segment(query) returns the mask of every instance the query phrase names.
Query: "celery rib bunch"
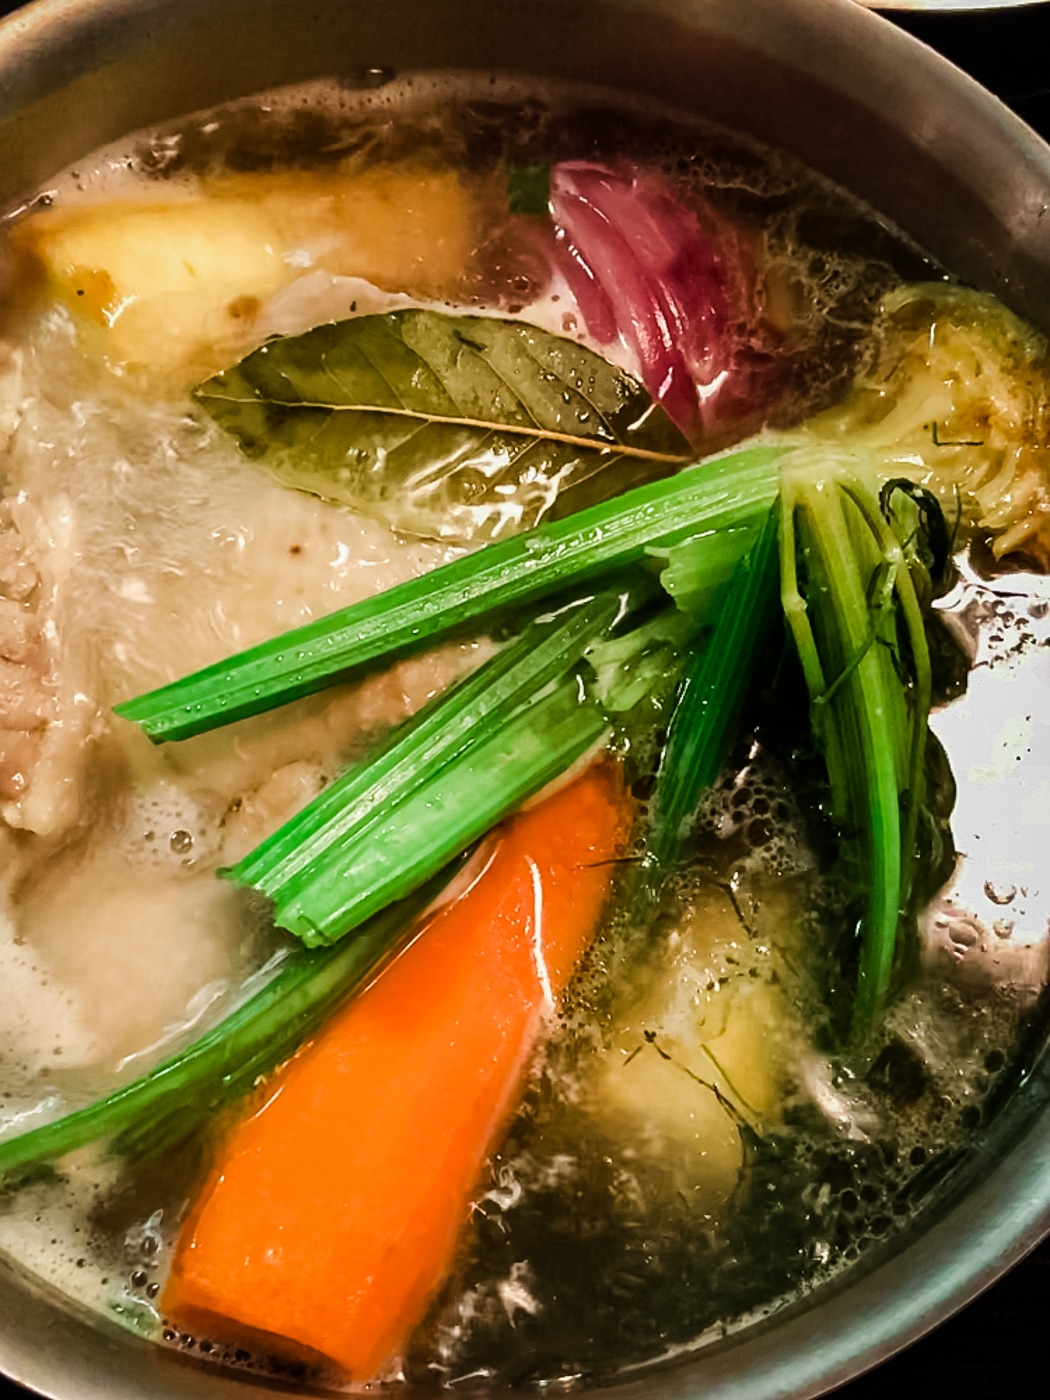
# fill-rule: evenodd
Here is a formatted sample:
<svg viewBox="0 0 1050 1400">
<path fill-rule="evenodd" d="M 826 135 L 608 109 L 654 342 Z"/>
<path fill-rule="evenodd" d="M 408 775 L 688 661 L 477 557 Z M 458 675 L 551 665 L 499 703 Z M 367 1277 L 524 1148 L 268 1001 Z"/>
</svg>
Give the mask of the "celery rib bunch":
<svg viewBox="0 0 1050 1400">
<path fill-rule="evenodd" d="M 691 470 L 673 485 L 662 482 L 501 545 L 492 545 L 428 575 L 429 591 L 413 581 L 336 616 L 344 636 L 366 636 L 385 659 L 398 654 L 404 635 L 438 637 L 463 620 L 495 622 L 524 600 L 546 603 L 554 611 L 531 622 L 488 663 L 435 700 L 225 875 L 271 898 L 276 923 L 312 947 L 342 938 L 392 900 L 405 895 L 610 735 L 609 713 L 626 708 L 660 678 L 614 664 L 612 679 L 596 670 L 593 657 L 615 628 L 627 653 L 643 651 L 650 640 L 655 593 L 663 600 L 657 614 L 675 610 L 650 575 L 660 556 L 651 546 L 687 548 L 694 554 L 693 604 L 682 635 L 693 629 L 699 600 L 714 598 L 776 495 L 776 451 L 762 448 Z M 208 705 L 208 672 L 168 689 L 195 692 Z M 596 577 L 605 590 L 566 603 L 566 591 Z M 276 657 L 267 704 L 289 698 Z M 227 663 L 226 674 L 260 665 L 257 649 Z M 384 600 L 392 616 L 408 622 L 382 630 Z M 212 723 L 225 723 L 230 709 L 212 705 Z M 147 697 L 120 709 L 125 715 L 154 703 Z M 718 528 L 730 509 L 733 529 Z M 346 672 L 326 672 L 324 685 Z M 293 640 L 278 639 L 286 652 Z"/>
<path fill-rule="evenodd" d="M 826 761 L 834 820 L 854 886 L 864 891 L 855 1025 L 863 1030 L 886 1001 L 898 959 L 899 931 L 911 910 L 931 686 L 924 621 L 932 564 L 922 551 L 943 524 L 931 500 L 917 506 L 917 489 L 893 482 L 881 496 L 874 462 L 863 455 L 771 443 L 730 453 L 562 520 L 481 549 L 403 585 L 116 708 L 156 741 L 184 737 L 278 705 L 465 630 L 504 627 L 517 634 L 492 661 L 436 701 L 225 875 L 272 898 L 277 923 L 311 945 L 337 940 L 434 873 L 611 732 L 611 715 L 657 683 L 654 664 L 682 671 L 656 785 L 647 865 L 654 879 L 677 861 L 703 790 L 716 779 L 777 617 L 777 595 L 810 692 L 812 733 Z M 669 599 L 688 617 L 671 660 L 659 649 L 675 636 Z M 664 604 L 655 621 L 639 621 L 655 586 Z"/>
<path fill-rule="evenodd" d="M 466 628 L 510 629 L 513 638 L 480 670 L 447 690 L 234 867 L 221 873 L 273 900 L 275 922 L 311 947 L 341 939 L 396 898 L 402 898 L 611 734 L 610 715 L 627 709 L 663 678 L 653 660 L 675 669 L 678 659 L 650 646 L 655 630 L 687 642 L 760 528 L 777 494 L 779 446 L 759 446 L 721 458 L 492 546 L 117 708 L 118 714 L 138 721 L 153 740 L 184 737 L 281 704 Z"/>
<path fill-rule="evenodd" d="M 687 654 L 653 793 L 651 829 L 647 853 L 649 873 L 656 876 L 676 862 L 703 792 L 718 779 L 734 734 L 742 704 L 776 620 L 779 573 L 778 544 L 779 512 L 774 506 L 750 549 L 741 558 L 713 602 L 713 626 L 705 641 Z"/>
<path fill-rule="evenodd" d="M 586 644 L 612 626 L 629 602 L 610 592 L 586 599 L 555 616 L 533 623 L 477 671 L 438 697 L 395 733 L 379 752 L 354 767 L 225 875 L 272 898 L 275 921 L 310 946 L 337 941 L 396 898 L 406 895 L 603 739 L 609 730 L 606 715 L 591 693 L 581 661 Z"/>
<path fill-rule="evenodd" d="M 812 731 L 826 762 L 833 815 L 854 882 L 863 892 L 858 985 L 853 1017 L 854 1030 L 862 1033 L 883 1006 L 891 989 L 903 923 L 911 912 L 919 818 L 925 798 L 925 765 L 932 680 L 923 609 L 929 598 L 931 561 L 920 552 L 927 532 L 906 483 L 892 483 L 880 494 L 867 458 L 801 452 L 785 461 L 782 477 L 781 573 L 783 606 L 810 693 Z"/>
</svg>

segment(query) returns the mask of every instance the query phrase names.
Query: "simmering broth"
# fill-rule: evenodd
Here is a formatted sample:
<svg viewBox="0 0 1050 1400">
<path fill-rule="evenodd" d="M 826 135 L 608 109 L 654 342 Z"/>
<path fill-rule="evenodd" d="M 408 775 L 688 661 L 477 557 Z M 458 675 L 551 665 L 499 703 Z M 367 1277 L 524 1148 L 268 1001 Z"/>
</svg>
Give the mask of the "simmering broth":
<svg viewBox="0 0 1050 1400">
<path fill-rule="evenodd" d="M 257 349 L 323 324 L 413 310 L 518 321 L 579 343 L 646 383 L 646 340 L 627 327 L 607 336 L 573 269 L 585 264 L 565 210 L 592 174 L 710 242 L 718 273 L 705 311 L 711 365 L 690 364 L 704 390 L 684 431 L 697 458 L 751 437 L 809 452 L 877 442 L 885 478 L 915 475 L 944 505 L 959 574 L 934 605 L 934 728 L 958 786 L 951 845 L 924 840 L 911 946 L 875 1023 L 851 1034 L 857 901 L 792 649 L 747 693 L 718 782 L 705 794 L 685 852 L 647 903 L 636 888 L 673 697 L 677 633 L 606 738 L 633 796 L 634 821 L 601 922 L 561 1003 L 523 1063 L 519 1100 L 481 1156 L 451 1267 L 380 1363 L 384 1379 L 576 1384 L 636 1370 L 767 1313 L 886 1245 L 976 1142 L 1037 1034 L 1047 971 L 1047 906 L 1032 845 L 1046 732 L 1027 700 L 1044 684 L 1049 595 L 1043 575 L 1045 348 L 1035 333 L 961 290 L 868 212 L 786 159 L 724 133 L 594 92 L 375 74 L 375 92 L 321 85 L 272 95 L 136 137 L 79 165 L 10 218 L 5 360 L 4 713 L 0 764 L 9 901 L 3 958 L 17 994 L 1 1026 L 9 1139 L 128 1083 L 221 1021 L 289 960 L 292 942 L 259 894 L 217 878 L 455 678 L 487 661 L 507 628 L 502 618 L 370 675 L 196 737 L 156 747 L 110 707 L 545 520 L 569 516 L 639 484 L 639 466 L 520 471 L 497 452 L 392 476 L 373 465 L 329 491 L 286 455 L 251 461 L 193 388 Z M 110 1154 L 95 1142 L 4 1197 L 0 1244 L 72 1295 L 167 1343 L 228 1363 L 347 1383 L 320 1348 L 183 1309 L 170 1278 L 236 1109 L 225 1106 L 154 1152 Z M 927 777 L 939 821 L 951 807 L 952 777 L 933 755 Z"/>
</svg>

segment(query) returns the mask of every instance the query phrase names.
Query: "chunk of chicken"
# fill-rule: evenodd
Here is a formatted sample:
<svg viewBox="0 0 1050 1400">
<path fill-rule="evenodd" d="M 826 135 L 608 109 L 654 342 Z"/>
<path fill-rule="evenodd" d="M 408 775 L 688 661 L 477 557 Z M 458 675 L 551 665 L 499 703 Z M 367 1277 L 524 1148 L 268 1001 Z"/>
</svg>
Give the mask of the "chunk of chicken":
<svg viewBox="0 0 1050 1400">
<path fill-rule="evenodd" d="M 57 719 L 56 699 L 51 674 L 51 658 L 43 630 L 44 619 L 40 615 L 40 576 L 32 561 L 26 543 L 12 517 L 8 504 L 0 502 L 0 811 L 11 826 L 24 826 L 30 788 L 44 753 L 48 727 Z"/>
</svg>

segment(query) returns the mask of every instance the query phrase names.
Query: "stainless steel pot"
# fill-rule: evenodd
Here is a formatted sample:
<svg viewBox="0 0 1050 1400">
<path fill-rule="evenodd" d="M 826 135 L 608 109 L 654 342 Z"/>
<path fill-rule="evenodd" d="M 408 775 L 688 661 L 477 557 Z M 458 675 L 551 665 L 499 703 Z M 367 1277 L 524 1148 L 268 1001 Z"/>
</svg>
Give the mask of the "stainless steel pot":
<svg viewBox="0 0 1050 1400">
<path fill-rule="evenodd" d="M 1050 150 L 989 95 L 925 48 L 846 0 L 183 0 L 42 0 L 0 24 L 0 204 L 40 185 L 60 168 L 130 130 L 274 85 L 368 68 L 493 70 L 586 80 L 653 96 L 704 114 L 785 148 L 865 199 L 966 280 L 990 290 L 1044 329 L 1050 330 Z M 621 1400 L 753 1400 L 816 1396 L 888 1356 L 962 1306 L 1025 1254 L 1050 1228 L 1050 1056 L 1042 1054 L 997 1119 L 979 1153 L 960 1170 L 914 1232 L 828 1290 L 659 1373 L 617 1388 Z M 272 1388 L 245 1376 L 215 1373 L 77 1311 L 0 1257 L 0 1370 L 59 1400 L 233 1400 Z"/>
</svg>

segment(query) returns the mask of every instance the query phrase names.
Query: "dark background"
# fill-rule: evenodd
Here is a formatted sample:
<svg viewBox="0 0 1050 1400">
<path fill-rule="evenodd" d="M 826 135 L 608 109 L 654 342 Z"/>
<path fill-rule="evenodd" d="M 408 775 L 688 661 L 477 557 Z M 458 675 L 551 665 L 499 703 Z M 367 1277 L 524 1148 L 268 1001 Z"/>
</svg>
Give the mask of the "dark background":
<svg viewBox="0 0 1050 1400">
<path fill-rule="evenodd" d="M 835 1400 L 885 1400 L 886 1396 L 909 1393 L 960 1400 L 1031 1400 L 1050 1394 L 1050 1244 L 1048 1240 L 1016 1269 L 963 1312 L 911 1348 L 874 1371 L 835 1392 Z M 983 14 L 908 15 L 894 12 L 888 16 L 923 41 L 932 45 L 994 92 L 1050 141 L 1050 3 Z M 28 1400 L 28 1393 L 0 1379 L 0 1400 Z M 0 16 L 19 7 L 10 0 L 0 0 Z"/>
</svg>

